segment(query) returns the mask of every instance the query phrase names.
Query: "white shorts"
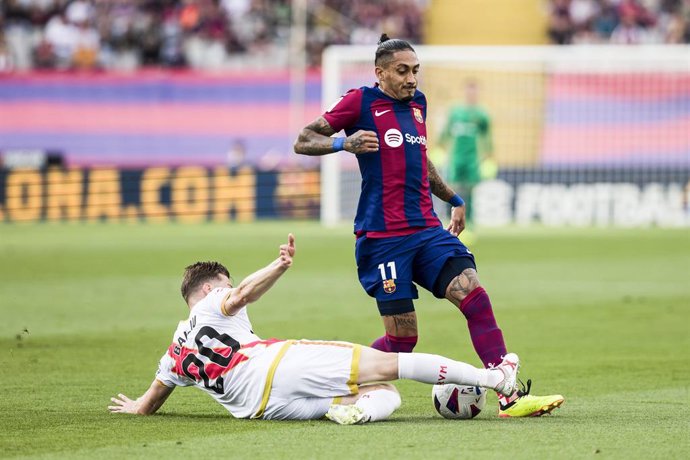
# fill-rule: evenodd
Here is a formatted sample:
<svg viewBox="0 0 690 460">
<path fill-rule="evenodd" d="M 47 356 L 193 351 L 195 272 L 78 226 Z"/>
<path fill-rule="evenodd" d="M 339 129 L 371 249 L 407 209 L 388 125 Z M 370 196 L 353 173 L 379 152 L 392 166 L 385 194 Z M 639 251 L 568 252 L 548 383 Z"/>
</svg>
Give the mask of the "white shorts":
<svg viewBox="0 0 690 460">
<path fill-rule="evenodd" d="M 358 393 L 359 360 L 362 346 L 346 342 L 300 340 L 293 343 L 277 365 L 267 405 L 262 416 L 263 419 L 317 419 L 324 416 L 335 398 Z"/>
</svg>

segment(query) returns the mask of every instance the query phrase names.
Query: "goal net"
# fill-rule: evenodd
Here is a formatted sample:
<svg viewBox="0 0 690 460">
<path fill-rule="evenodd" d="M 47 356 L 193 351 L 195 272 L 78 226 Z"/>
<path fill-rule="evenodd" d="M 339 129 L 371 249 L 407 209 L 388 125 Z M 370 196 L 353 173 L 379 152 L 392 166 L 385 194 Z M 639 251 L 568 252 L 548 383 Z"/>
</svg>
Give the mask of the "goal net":
<svg viewBox="0 0 690 460">
<path fill-rule="evenodd" d="M 447 171 L 448 155 L 438 141 L 450 108 L 463 103 L 466 82 L 476 86 L 478 103 L 490 117 L 492 150 L 497 169 L 484 168 L 484 180 L 472 191 L 475 225 L 488 226 L 541 224 L 547 226 L 690 226 L 688 207 L 690 195 L 690 46 L 491 47 L 416 46 L 421 65 L 419 87 L 427 96 L 428 153 L 441 172 Z M 361 181 L 355 155 L 341 153 L 323 157 L 321 219 L 326 226 L 353 220 Z M 348 89 L 374 84 L 373 65 L 374 47 L 365 46 L 337 46 L 326 49 L 323 61 L 323 104 L 326 108 Z M 445 218 L 446 206 L 438 202 L 437 213 Z"/>
</svg>

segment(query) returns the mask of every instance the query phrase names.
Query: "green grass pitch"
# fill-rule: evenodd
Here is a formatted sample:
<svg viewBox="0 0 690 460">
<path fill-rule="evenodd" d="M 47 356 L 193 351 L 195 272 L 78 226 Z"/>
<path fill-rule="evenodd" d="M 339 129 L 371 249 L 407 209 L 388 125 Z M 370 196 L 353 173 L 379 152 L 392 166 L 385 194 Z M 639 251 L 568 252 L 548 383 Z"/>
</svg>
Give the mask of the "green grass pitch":
<svg viewBox="0 0 690 460">
<path fill-rule="evenodd" d="M 161 225 L 73 224 L 0 225 L 0 457 L 61 458 L 228 458 L 269 459 L 506 458 L 689 458 L 688 387 L 690 380 L 690 237 L 687 230 L 526 229 L 484 230 L 471 248 L 477 256 L 481 280 L 489 292 L 509 348 L 523 358 L 522 378 L 532 378 L 534 394 L 563 393 L 567 401 L 552 417 L 500 420 L 496 415 L 496 396 L 490 393 L 485 411 L 471 421 L 448 421 L 434 414 L 428 386 L 413 382 L 398 383 L 404 403 L 389 421 L 362 426 L 342 427 L 327 421 L 279 422 L 236 420 L 198 389 L 177 389 L 157 416 L 143 417 L 108 414 L 109 397 L 121 392 L 136 398 L 147 388 L 178 321 L 188 314 L 178 290 L 183 266 L 198 260 L 219 259 L 227 264 L 236 281 L 274 259 L 289 230 L 295 233 L 298 252 L 293 267 L 264 298 L 249 308 L 255 329 L 261 337 L 339 339 L 368 344 L 383 331 L 374 303 L 362 292 L 356 277 L 352 237 L 347 226 L 331 229 L 304 222 L 266 222 L 251 224 Z M 420 325 L 418 351 L 440 353 L 478 365 L 462 316 L 449 304 L 424 293 L 416 303 Z"/>
</svg>

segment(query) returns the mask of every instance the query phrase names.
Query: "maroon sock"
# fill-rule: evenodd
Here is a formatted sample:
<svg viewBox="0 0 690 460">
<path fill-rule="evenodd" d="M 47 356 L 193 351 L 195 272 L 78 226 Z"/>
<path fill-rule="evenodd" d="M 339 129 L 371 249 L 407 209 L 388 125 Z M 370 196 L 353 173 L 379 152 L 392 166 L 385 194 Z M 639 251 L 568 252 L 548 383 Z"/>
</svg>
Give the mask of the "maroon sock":
<svg viewBox="0 0 690 460">
<path fill-rule="evenodd" d="M 476 352 L 485 366 L 497 365 L 502 361 L 502 357 L 507 353 L 502 333 L 496 322 L 493 312 L 491 302 L 486 292 L 482 287 L 478 287 L 471 292 L 461 303 L 460 310 L 466 318 L 472 342 Z"/>
<path fill-rule="evenodd" d="M 387 333 L 383 336 L 378 338 L 372 343 L 371 347 L 384 352 L 396 352 L 407 353 L 412 352 L 417 342 L 418 338 L 417 336 L 407 337 L 398 337 L 390 335 Z"/>
</svg>

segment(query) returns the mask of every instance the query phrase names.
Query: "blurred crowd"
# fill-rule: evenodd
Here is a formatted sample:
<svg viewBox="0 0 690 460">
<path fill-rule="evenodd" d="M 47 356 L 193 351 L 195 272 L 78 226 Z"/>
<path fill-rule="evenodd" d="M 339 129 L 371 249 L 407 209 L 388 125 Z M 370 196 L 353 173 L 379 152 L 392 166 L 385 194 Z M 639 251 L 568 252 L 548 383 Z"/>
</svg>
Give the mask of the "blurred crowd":
<svg viewBox="0 0 690 460">
<path fill-rule="evenodd" d="M 210 69 L 283 67 L 287 65 L 293 0 L 0 0 L 0 72 L 15 69 L 109 69 L 128 70 L 148 66 L 205 68 Z M 623 44 L 652 43 L 690 43 L 690 0 L 549 0 L 548 36 L 554 44 L 608 43 Z M 381 31 L 418 43 L 422 42 L 423 15 L 432 0 L 305 0 L 307 7 L 307 41 L 305 46 L 309 65 L 318 67 L 323 49 L 330 44 L 375 44 Z"/>
<path fill-rule="evenodd" d="M 291 0 L 0 0 L 0 70 L 43 68 L 69 69 L 74 68 L 127 70 L 147 66 L 206 68 L 261 67 L 283 66 L 287 64 L 290 26 L 292 21 Z M 406 38 L 414 42 L 421 41 L 423 12 L 428 0 L 305 0 L 307 5 L 307 60 L 311 66 L 319 66 L 322 49 L 331 44 L 375 44 L 382 30 L 395 37 Z"/>
<path fill-rule="evenodd" d="M 600 43 L 623 44 L 669 44 L 690 43 L 690 0 L 550 0 L 548 37 L 555 44 L 593 44 Z"/>
</svg>

